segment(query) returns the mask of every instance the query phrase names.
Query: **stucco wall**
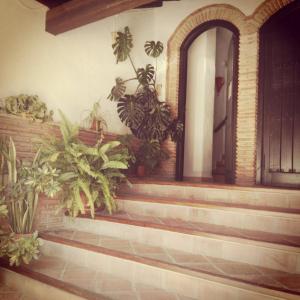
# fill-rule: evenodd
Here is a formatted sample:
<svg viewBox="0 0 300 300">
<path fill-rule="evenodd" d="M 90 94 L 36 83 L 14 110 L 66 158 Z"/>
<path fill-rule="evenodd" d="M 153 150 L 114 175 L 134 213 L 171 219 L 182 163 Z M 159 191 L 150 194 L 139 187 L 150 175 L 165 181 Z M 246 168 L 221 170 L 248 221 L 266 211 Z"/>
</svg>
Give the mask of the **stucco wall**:
<svg viewBox="0 0 300 300">
<path fill-rule="evenodd" d="M 128 25 L 133 33 L 136 47 L 133 53 L 137 65 L 143 65 L 152 61 L 144 55 L 143 46 L 145 40 L 161 40 L 166 46 L 169 38 L 181 21 L 188 15 L 199 8 L 219 1 L 189 0 L 166 2 L 162 8 L 139 10 L 134 10 L 93 23 L 57 36 L 45 32 L 45 15 L 47 8 L 33 0 L 0 0 L 0 98 L 20 93 L 38 94 L 54 110 L 60 108 L 74 121 L 80 121 L 83 117 L 83 111 L 91 107 L 94 102 L 101 98 L 103 114 L 107 121 L 110 132 L 123 133 L 127 131 L 118 118 L 115 104 L 106 100 L 116 76 L 130 77 L 133 73 L 128 63 L 116 65 L 111 47 L 112 39 L 112 32 L 120 29 Z M 223 2 L 239 7 L 246 15 L 252 13 L 261 0 L 242 1 L 236 0 L 228 0 Z M 162 85 L 162 97 L 164 95 L 166 64 L 166 55 L 159 61 L 159 81 Z"/>
</svg>

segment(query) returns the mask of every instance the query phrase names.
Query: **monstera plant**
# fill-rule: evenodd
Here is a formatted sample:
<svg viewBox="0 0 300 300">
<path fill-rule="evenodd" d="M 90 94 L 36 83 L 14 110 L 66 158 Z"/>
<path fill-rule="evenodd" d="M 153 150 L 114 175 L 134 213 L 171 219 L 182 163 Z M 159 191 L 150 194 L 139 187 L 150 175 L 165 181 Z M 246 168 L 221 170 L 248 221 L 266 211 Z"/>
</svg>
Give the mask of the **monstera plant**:
<svg viewBox="0 0 300 300">
<path fill-rule="evenodd" d="M 133 47 L 133 39 L 128 27 L 125 27 L 124 32 L 117 32 L 117 36 L 114 44 L 112 45 L 117 63 L 129 60 L 136 76 L 125 80 L 119 77 L 116 80 L 116 84 L 112 89 L 108 98 L 113 101 L 118 101 L 117 110 L 120 118 L 123 123 L 130 128 L 133 134 L 137 137 L 144 140 L 157 140 L 161 142 L 165 140 L 170 135 L 175 142 L 180 136 L 182 131 L 182 124 L 172 117 L 171 111 L 169 106 L 165 101 L 160 101 L 156 88 L 157 59 L 162 53 L 164 48 L 162 42 L 147 41 L 144 46 L 145 52 L 147 55 L 155 59 L 155 67 L 149 63 L 144 67 L 136 68 L 131 56 L 131 51 Z M 135 93 L 131 94 L 126 94 L 126 83 L 133 80 L 137 81 L 137 85 Z"/>
<path fill-rule="evenodd" d="M 169 105 L 165 102 L 160 100 L 156 89 L 157 77 L 157 61 L 164 49 L 163 44 L 159 41 L 147 41 L 144 46 L 145 54 L 155 59 L 155 66 L 148 64 L 144 67 L 136 68 L 131 55 L 131 51 L 133 47 L 133 39 L 128 27 L 125 27 L 123 32 L 117 32 L 117 36 L 115 42 L 112 46 L 117 63 L 129 60 L 136 76 L 125 80 L 120 77 L 116 78 L 116 83 L 108 97 L 111 101 L 117 101 L 117 111 L 120 119 L 125 125 L 129 127 L 134 135 L 145 142 L 156 141 L 160 144 L 170 136 L 174 142 L 181 138 L 183 128 L 183 124 L 173 117 Z M 126 94 L 126 83 L 134 80 L 137 84 L 135 92 L 132 94 Z"/>
</svg>

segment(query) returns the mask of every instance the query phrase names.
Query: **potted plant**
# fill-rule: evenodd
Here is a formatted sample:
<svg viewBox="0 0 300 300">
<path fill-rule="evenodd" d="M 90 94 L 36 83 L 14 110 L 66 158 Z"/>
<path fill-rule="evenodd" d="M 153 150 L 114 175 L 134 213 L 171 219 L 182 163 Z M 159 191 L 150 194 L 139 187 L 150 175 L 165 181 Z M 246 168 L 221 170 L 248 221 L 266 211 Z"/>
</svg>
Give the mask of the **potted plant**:
<svg viewBox="0 0 300 300">
<path fill-rule="evenodd" d="M 149 63 L 144 67 L 138 68 L 135 66 L 131 55 L 131 51 L 133 47 L 133 39 L 128 27 L 125 27 L 124 31 L 117 32 L 117 36 L 115 42 L 112 46 L 118 63 L 129 60 L 133 69 L 135 77 L 125 80 L 119 77 L 116 79 L 116 83 L 108 97 L 111 100 L 117 102 L 117 111 L 120 119 L 125 125 L 129 127 L 134 136 L 141 140 L 141 142 L 147 149 L 154 139 L 160 145 L 160 149 L 164 141 L 169 137 L 175 142 L 182 137 L 183 124 L 173 117 L 169 106 L 166 102 L 159 100 L 159 95 L 156 89 L 157 79 L 157 67 L 158 59 L 164 48 L 162 42 L 147 41 L 144 46 L 145 52 L 147 55 L 155 59 L 155 67 Z M 134 94 L 126 94 L 126 83 L 129 81 L 137 81 L 137 86 Z M 146 158 L 141 151 L 138 156 L 139 163 L 143 162 L 144 165 Z M 157 163 L 148 162 L 150 170 L 152 170 L 151 165 L 157 166 Z M 152 154 L 148 156 L 149 160 Z M 159 160 L 165 160 L 160 158 Z"/>
<path fill-rule="evenodd" d="M 86 128 L 100 132 L 103 132 L 104 129 L 107 128 L 107 124 L 103 117 L 102 116 L 100 110 L 101 109 L 99 101 L 95 103 L 94 103 L 92 108 L 90 111 L 86 111 L 88 112 L 88 116 L 83 120 L 83 126 Z"/>
<path fill-rule="evenodd" d="M 152 140 L 148 141 L 146 140 L 141 144 L 138 151 L 136 155 L 137 159 L 137 176 L 139 177 L 143 177 L 147 174 L 152 174 L 155 169 L 159 166 L 161 162 L 168 159 L 169 155 L 167 151 L 163 149 L 162 149 L 161 145 L 158 140 Z"/>
<path fill-rule="evenodd" d="M 92 146 L 88 146 L 82 143 L 78 137 L 79 127 L 71 123 L 61 111 L 61 120 L 60 129 L 62 138 L 43 141 L 41 152 L 43 162 L 48 162 L 51 167 L 59 171 L 59 175 L 56 179 L 63 185 L 61 200 L 61 208 L 66 209 L 71 216 L 75 217 L 79 214 L 85 214 L 87 207 L 92 217 L 94 216 L 95 209 L 103 204 L 109 213 L 114 212 L 117 208 L 115 200 L 115 193 L 121 181 L 126 181 L 126 176 L 120 171 L 128 169 L 128 162 L 129 158 L 128 151 L 125 147 L 121 147 L 120 141 L 112 141 L 108 143 L 103 143 L 101 138 Z"/>
<path fill-rule="evenodd" d="M 29 95 L 21 94 L 17 96 L 11 96 L 4 99 L 3 104 L 2 110 L 9 114 L 18 115 L 25 117 L 34 121 L 38 120 L 44 122 L 53 120 L 53 112 L 52 110 L 48 112 L 47 106 L 45 102 L 41 101 L 38 96 L 34 95 Z"/>
<path fill-rule="evenodd" d="M 16 155 L 16 151 L 14 143 L 11 138 L 7 139 L 2 138 L 1 147 L 1 157 L 5 159 L 5 167 L 2 167 L 1 182 L 6 184 L 1 188 L 1 198 L 7 209 L 7 217 L 8 229 L 5 236 L 1 241 L 2 252 L 9 257 L 11 265 L 15 264 L 18 265 L 22 262 L 29 263 L 33 258 L 37 258 L 41 242 L 37 234 L 33 229 L 34 221 L 37 209 L 40 194 L 44 192 L 47 196 L 52 197 L 60 190 L 60 185 L 56 178 L 58 174 L 56 170 L 51 168 L 47 163 L 42 163 L 40 159 L 40 152 L 38 151 L 32 163 L 28 164 L 23 163 L 17 160 Z"/>
</svg>

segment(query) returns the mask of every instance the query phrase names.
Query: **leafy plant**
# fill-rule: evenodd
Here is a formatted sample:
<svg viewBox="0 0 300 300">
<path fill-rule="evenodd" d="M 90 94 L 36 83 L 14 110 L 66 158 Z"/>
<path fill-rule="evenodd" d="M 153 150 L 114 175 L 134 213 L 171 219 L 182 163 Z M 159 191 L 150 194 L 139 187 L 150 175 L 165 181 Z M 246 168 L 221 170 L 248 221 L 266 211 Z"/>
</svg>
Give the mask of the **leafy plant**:
<svg viewBox="0 0 300 300">
<path fill-rule="evenodd" d="M 116 40 L 112 46 L 117 59 L 117 63 L 129 59 L 136 77 L 125 80 L 119 77 L 116 80 L 116 84 L 112 89 L 108 99 L 118 102 L 117 108 L 120 119 L 125 125 L 129 127 L 134 135 L 141 139 L 150 141 L 154 139 L 163 142 L 169 135 L 173 140 L 178 140 L 183 132 L 178 129 L 183 127 L 174 125 L 174 122 L 179 123 L 178 119 L 173 119 L 170 108 L 165 102 L 159 100 L 158 94 L 156 90 L 156 80 L 157 60 L 163 51 L 163 45 L 161 42 L 147 41 L 144 46 L 146 55 L 155 58 L 156 66 L 148 64 L 143 68 L 136 68 L 131 57 L 131 51 L 133 47 L 133 40 L 129 28 L 125 27 L 123 32 L 118 32 Z M 132 80 L 137 81 L 137 85 L 136 92 L 131 95 L 126 94 L 126 83 Z M 177 130 L 172 130 L 177 127 Z"/>
<path fill-rule="evenodd" d="M 15 183 L 9 182 L 10 189 L 5 188 L 2 184 L 0 187 L 0 257 L 7 256 L 9 259 L 11 265 L 16 265 L 18 266 L 23 262 L 27 264 L 33 259 L 38 259 L 39 247 L 41 245 L 41 241 L 37 236 L 37 232 L 25 236 L 23 235 L 20 237 L 14 233 L 15 224 L 21 219 L 27 224 L 30 222 L 28 208 L 26 213 L 22 215 L 20 212 L 21 208 L 29 207 L 23 197 L 17 202 L 13 201 L 6 204 L 7 199 L 12 200 L 15 195 L 7 194 L 13 190 L 17 181 L 19 185 L 18 179 L 16 163 L 10 163 L 8 166 L 10 180 L 14 180 Z M 1 138 L 1 144 L 2 146 L 0 150 L 1 156 L 10 159 L 12 158 L 16 161 L 14 156 L 15 152 L 12 140 L 9 141 L 5 138 Z M 1 175 L 3 176 L 6 169 L 3 167 Z M 5 221 L 4 225 L 9 225 L 6 227 L 2 228 L 3 221 Z M 19 204 L 15 206 L 16 202 Z M 10 218 L 7 218 L 8 214 Z"/>
<path fill-rule="evenodd" d="M 40 120 L 44 122 L 47 121 L 52 121 L 53 117 L 53 111 L 48 112 L 47 105 L 36 96 L 20 94 L 21 95 L 8 97 L 4 99 L 4 107 L 1 108 L 8 114 L 21 115 L 33 120 Z"/>
<path fill-rule="evenodd" d="M 60 183 L 55 179 L 59 176 L 57 170 L 52 168 L 47 162 L 42 162 L 40 159 L 40 152 L 38 151 L 33 161 L 29 166 L 17 161 L 16 154 L 16 149 L 13 141 L 10 137 L 8 141 L 8 145 L 2 149 L 2 155 L 6 158 L 7 174 L 7 183 L 5 187 L 3 195 L 8 209 L 8 220 L 12 231 L 16 233 L 32 233 L 33 224 L 36 213 L 40 193 L 45 193 L 48 197 L 53 197 L 61 188 Z"/>
<path fill-rule="evenodd" d="M 28 265 L 32 259 L 38 259 L 39 255 L 39 248 L 42 244 L 41 238 L 38 238 L 38 233 L 34 232 L 32 235 L 28 236 L 16 237 L 15 234 L 12 234 L 8 237 L 5 248 L 5 255 L 9 257 L 10 265 L 14 265 L 19 266 L 23 262 Z"/>
<path fill-rule="evenodd" d="M 112 141 L 102 145 L 102 140 L 98 140 L 94 146 L 88 146 L 79 141 L 78 134 L 78 126 L 72 124 L 61 111 L 61 120 L 60 130 L 62 135 L 62 139 L 55 139 L 44 141 L 41 152 L 43 157 L 42 162 L 48 162 L 55 169 L 59 171 L 58 181 L 63 185 L 61 207 L 66 208 L 70 215 L 75 217 L 80 213 L 85 214 L 85 205 L 84 200 L 86 201 L 86 205 L 90 210 L 91 215 L 94 216 L 95 207 L 99 207 L 103 202 L 109 213 L 116 211 L 115 192 L 121 180 L 126 180 L 125 175 L 120 171 L 127 169 L 129 157 L 128 150 L 120 145 L 120 141 Z"/>
<path fill-rule="evenodd" d="M 101 114 L 101 108 L 100 103 L 99 101 L 94 103 L 92 108 L 89 112 L 88 110 L 88 115 L 83 121 L 84 127 L 93 129 L 97 131 L 103 132 L 104 128 L 107 128 L 107 124 Z"/>
<path fill-rule="evenodd" d="M 156 140 L 151 140 L 149 141 L 144 141 L 141 145 L 137 153 L 137 161 L 138 165 L 144 165 L 149 173 L 153 172 L 154 169 L 159 165 L 161 161 L 167 160 L 169 158 L 169 154 L 163 149 L 162 148 L 160 143 Z"/>
</svg>

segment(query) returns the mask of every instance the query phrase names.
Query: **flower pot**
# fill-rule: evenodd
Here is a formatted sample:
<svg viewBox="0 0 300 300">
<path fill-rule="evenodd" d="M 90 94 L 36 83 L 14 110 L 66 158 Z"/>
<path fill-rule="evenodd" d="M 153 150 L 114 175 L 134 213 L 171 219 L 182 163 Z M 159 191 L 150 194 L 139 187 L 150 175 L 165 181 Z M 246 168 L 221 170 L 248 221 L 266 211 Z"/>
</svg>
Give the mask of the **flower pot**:
<svg viewBox="0 0 300 300">
<path fill-rule="evenodd" d="M 140 177 L 144 177 L 146 173 L 145 170 L 145 166 L 143 165 L 138 165 L 137 168 L 137 176 Z"/>
<path fill-rule="evenodd" d="M 34 233 L 15 233 L 13 238 L 15 239 L 13 240 L 18 240 L 22 238 L 31 238 L 33 234 Z"/>
</svg>

